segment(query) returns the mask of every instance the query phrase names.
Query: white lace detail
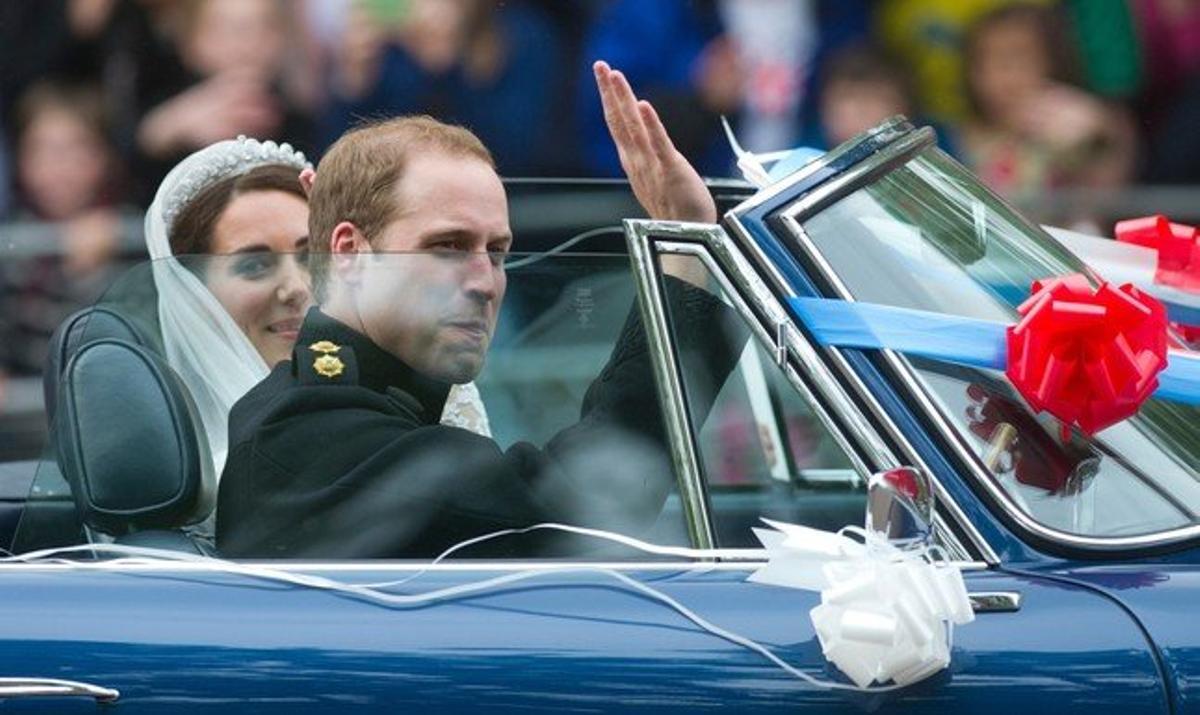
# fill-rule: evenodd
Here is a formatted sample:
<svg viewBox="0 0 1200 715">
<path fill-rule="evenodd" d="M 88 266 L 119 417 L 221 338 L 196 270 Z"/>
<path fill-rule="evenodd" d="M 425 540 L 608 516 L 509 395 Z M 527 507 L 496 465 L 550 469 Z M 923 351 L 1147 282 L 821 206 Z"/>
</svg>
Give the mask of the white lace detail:
<svg viewBox="0 0 1200 715">
<path fill-rule="evenodd" d="M 487 411 L 480 394 L 475 384 L 471 382 L 465 384 L 452 386 L 441 417 L 441 424 L 461 428 L 489 438 L 492 436 Z"/>
</svg>

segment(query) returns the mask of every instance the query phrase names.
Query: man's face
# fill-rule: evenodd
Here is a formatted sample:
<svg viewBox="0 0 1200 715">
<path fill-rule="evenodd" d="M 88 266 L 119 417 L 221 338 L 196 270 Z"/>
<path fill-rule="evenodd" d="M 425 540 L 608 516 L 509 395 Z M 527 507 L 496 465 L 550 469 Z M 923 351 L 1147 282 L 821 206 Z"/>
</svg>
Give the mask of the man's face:
<svg viewBox="0 0 1200 715">
<path fill-rule="evenodd" d="M 362 256 L 363 269 L 359 295 L 359 313 L 366 336 L 424 375 L 456 384 L 471 381 L 482 368 L 507 284 L 502 260 L 512 244 L 506 196 L 498 175 L 484 161 L 433 152 L 413 158 L 396 188 L 397 214 L 372 243 L 373 255 Z"/>
</svg>

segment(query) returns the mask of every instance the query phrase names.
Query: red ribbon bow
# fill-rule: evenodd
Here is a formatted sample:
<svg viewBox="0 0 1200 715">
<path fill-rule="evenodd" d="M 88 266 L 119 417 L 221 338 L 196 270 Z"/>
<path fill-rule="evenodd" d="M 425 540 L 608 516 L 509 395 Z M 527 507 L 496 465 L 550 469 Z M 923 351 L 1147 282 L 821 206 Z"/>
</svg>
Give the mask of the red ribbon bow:
<svg viewBox="0 0 1200 715">
<path fill-rule="evenodd" d="M 1155 250 L 1158 254 L 1154 283 L 1194 292 L 1200 292 L 1200 243 L 1197 239 L 1197 227 L 1170 222 L 1161 214 L 1118 222 L 1114 229 L 1117 240 Z"/>
<path fill-rule="evenodd" d="M 1018 308 L 1022 320 L 1007 330 L 1008 361 L 1006 374 L 1017 389 L 1036 410 L 1049 412 L 1064 423 L 1064 430 L 1074 423 L 1088 436 L 1134 414 L 1158 386 L 1157 376 L 1166 366 L 1167 345 L 1166 312 L 1161 303 L 1128 284 L 1117 288 L 1105 282 L 1094 291 L 1085 277 L 1076 274 L 1033 282 L 1031 297 Z"/>
<path fill-rule="evenodd" d="M 1181 290 L 1200 293 L 1200 238 L 1196 227 L 1170 222 L 1162 214 L 1117 222 L 1114 230 L 1117 240 L 1155 250 L 1158 255 L 1154 280 L 1156 284 L 1173 287 Z M 1200 341 L 1200 326 L 1172 323 L 1172 327 L 1189 343 Z"/>
</svg>

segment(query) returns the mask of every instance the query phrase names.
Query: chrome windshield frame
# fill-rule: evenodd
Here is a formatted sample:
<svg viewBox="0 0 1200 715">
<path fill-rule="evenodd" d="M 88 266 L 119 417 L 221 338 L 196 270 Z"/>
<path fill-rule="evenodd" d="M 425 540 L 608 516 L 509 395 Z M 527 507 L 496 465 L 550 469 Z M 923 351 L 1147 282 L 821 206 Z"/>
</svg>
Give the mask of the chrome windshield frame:
<svg viewBox="0 0 1200 715">
<path fill-rule="evenodd" d="M 908 463 L 927 469 L 910 447 L 903 463 L 821 359 L 815 346 L 793 326 L 795 322 L 767 283 L 781 280 L 768 269 L 766 279 L 742 250 L 754 244 L 734 240 L 720 226 L 649 220 L 626 220 L 625 226 L 637 284 L 657 284 L 658 270 L 655 254 L 691 255 L 700 259 L 729 297 L 734 308 L 746 322 L 759 344 L 769 352 L 782 348 L 786 357 L 784 374 L 853 462 L 856 470 L 865 479 L 872 470 L 890 469 Z M 671 444 L 681 482 L 681 496 L 692 494 L 705 497 L 704 502 L 684 511 L 690 519 L 703 514 L 707 524 L 689 524 L 689 531 L 713 534 L 703 480 L 699 470 L 691 422 L 683 406 L 682 394 L 674 392 L 681 384 L 662 305 L 651 308 L 643 304 L 643 316 L 650 334 L 655 375 L 666 378 L 663 408 Z M 999 563 L 999 558 L 965 518 L 962 511 L 934 479 L 938 499 L 956 521 L 957 530 L 946 523 L 941 513 L 935 514 L 935 528 L 952 559 L 981 569 Z M 645 291 L 647 300 L 661 300 L 661 291 Z M 958 534 L 967 533 L 970 548 L 960 541 Z"/>
<path fill-rule="evenodd" d="M 1073 534 L 1042 524 L 1028 514 L 998 485 L 945 412 L 939 408 L 929 387 L 922 382 L 908 357 L 891 350 L 879 350 L 879 354 L 900 383 L 899 387 L 936 429 L 936 435 L 966 468 L 970 479 L 984 490 L 1002 512 L 996 515 L 1015 525 L 1028 536 L 1054 546 L 1104 553 L 1110 555 L 1173 545 L 1200 537 L 1200 523 L 1144 535 L 1104 537 Z M 832 289 L 836 297 L 854 303 L 855 298 L 805 230 L 803 224 L 825 208 L 867 186 L 880 176 L 907 163 L 935 143 L 935 135 L 928 127 L 908 132 L 893 140 L 887 146 L 851 167 L 836 177 L 819 185 L 777 211 L 779 224 L 786 230 L 809 264 Z M 865 388 L 838 348 L 825 348 L 826 352 L 834 357 L 842 371 L 861 387 L 860 394 L 867 398 Z M 739 206 L 732 211 L 730 217 L 735 224 L 745 208 Z M 995 199 L 1007 205 L 1000 197 Z"/>
</svg>

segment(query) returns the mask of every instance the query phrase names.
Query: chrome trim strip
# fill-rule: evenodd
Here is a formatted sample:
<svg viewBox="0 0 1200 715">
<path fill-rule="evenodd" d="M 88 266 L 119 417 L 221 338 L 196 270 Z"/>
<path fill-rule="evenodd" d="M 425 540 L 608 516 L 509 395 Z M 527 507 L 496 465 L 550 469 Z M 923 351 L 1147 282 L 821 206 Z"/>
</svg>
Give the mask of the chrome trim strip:
<svg viewBox="0 0 1200 715">
<path fill-rule="evenodd" d="M 980 557 L 990 564 L 999 564 L 999 557 L 938 480 L 907 439 L 838 351 L 822 348 L 824 353 L 833 357 L 842 375 L 850 380 L 855 390 L 867 403 L 872 412 L 904 452 L 909 463 L 924 469 L 933 480 L 936 494 L 977 550 Z M 866 167 L 857 171 L 852 169 L 836 179 L 818 187 L 795 203 L 784 214 L 784 222 L 788 223 L 788 214 L 801 208 L 812 208 L 841 194 L 847 194 L 857 189 L 857 184 L 869 181 L 873 173 L 885 167 L 905 161 L 913 154 L 934 143 L 936 139 L 932 130 L 926 128 L 901 135 L 902 143 L 897 142 L 858 165 Z M 740 216 L 763 202 L 749 201 L 725 214 L 725 223 L 740 240 L 738 244 L 747 248 L 780 295 L 790 297 L 796 294 L 745 227 Z M 946 545 L 964 557 L 969 555 L 958 541 L 956 533 L 947 526 L 941 514 L 937 513 L 934 520 L 944 536 L 949 536 L 952 542 Z M 828 163 L 794 175 L 785 185 L 790 186 Z"/>
<path fill-rule="evenodd" d="M 931 418 L 939 433 L 969 470 L 971 475 L 1020 527 L 1043 539 L 1069 546 L 1096 550 L 1115 551 L 1164 545 L 1200 536 L 1200 524 L 1193 525 L 1147 535 L 1111 537 L 1092 537 L 1073 534 L 1041 524 L 1023 511 L 995 481 L 944 413 L 936 404 L 907 359 L 891 350 L 880 350 L 881 354 L 926 415 Z M 914 150 L 906 143 L 905 148 L 894 151 L 882 151 L 845 174 L 846 180 L 839 178 L 806 195 L 781 212 L 781 221 L 797 241 L 807 256 L 833 288 L 838 297 L 853 303 L 855 299 L 803 228 L 802 222 L 831 202 L 857 190 L 880 170 L 905 160 Z M 939 485 L 939 499 L 943 491 Z"/>
<path fill-rule="evenodd" d="M 662 398 L 665 427 L 679 486 L 681 503 L 692 546 L 710 550 L 716 543 L 700 473 L 689 417 L 686 412 L 681 381 L 676 369 L 677 361 L 671 341 L 660 288 L 656 276 L 654 256 L 649 244 L 648 231 L 655 224 L 626 219 L 624 226 L 643 322 L 646 328 L 654 376 Z M 715 226 L 693 225 L 689 230 L 719 230 Z M 671 228 L 658 231 L 683 230 L 676 224 Z"/>
<path fill-rule="evenodd" d="M 730 229 L 734 236 L 733 242 L 739 249 L 747 252 L 750 256 L 748 262 L 759 269 L 751 272 L 756 274 L 760 272 L 764 274 L 777 294 L 787 298 L 796 297 L 796 293 L 787 282 L 777 267 L 767 256 L 742 223 L 735 208 L 725 214 L 726 227 Z"/>
<path fill-rule="evenodd" d="M 975 593 L 968 593 L 968 598 L 975 613 L 990 613 L 1015 612 L 1020 609 L 1022 602 L 1022 595 L 1018 592 L 979 592 Z"/>
<path fill-rule="evenodd" d="M 731 212 L 725 218 L 740 242 L 721 235 L 711 247 L 720 255 L 728 259 L 727 269 L 770 320 L 782 315 L 790 322 L 791 318 L 739 249 L 748 248 L 759 267 L 782 295 L 795 296 L 794 292 L 744 227 L 738 216 Z M 841 414 L 857 432 L 858 436 L 871 444 L 877 470 L 900 466 L 901 462 L 879 436 L 877 432 L 817 354 L 815 348 L 797 331 L 791 330 L 789 348 L 816 382 L 823 396 L 841 409 Z M 970 540 L 980 558 L 990 564 L 999 564 L 999 557 L 936 478 L 909 442 L 841 356 L 836 354 L 843 372 L 851 378 L 856 390 L 904 452 L 908 463 L 924 470 L 932 479 L 937 497 Z M 948 526 L 942 514 L 935 512 L 935 528 L 943 544 L 953 557 L 968 560 L 974 557 L 959 541 L 958 533 Z"/>
<path fill-rule="evenodd" d="M 0 699 L 34 697 L 87 697 L 95 699 L 99 703 L 113 703 L 121 696 L 118 690 L 77 681 L 47 678 L 19 677 L 0 677 Z"/>
</svg>

